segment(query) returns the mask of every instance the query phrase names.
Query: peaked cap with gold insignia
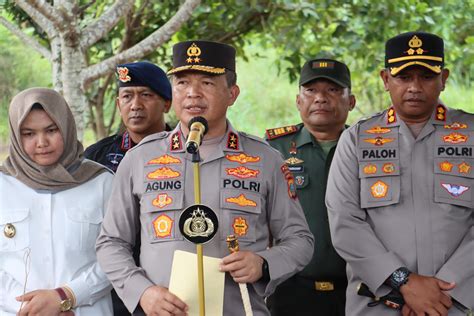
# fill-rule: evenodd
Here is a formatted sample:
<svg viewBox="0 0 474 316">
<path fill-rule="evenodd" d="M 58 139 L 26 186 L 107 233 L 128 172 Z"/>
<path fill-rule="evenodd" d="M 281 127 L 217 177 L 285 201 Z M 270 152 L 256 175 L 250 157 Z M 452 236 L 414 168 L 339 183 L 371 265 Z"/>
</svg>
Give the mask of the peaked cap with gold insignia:
<svg viewBox="0 0 474 316">
<path fill-rule="evenodd" d="M 197 40 L 195 41 L 187 41 L 178 43 L 173 46 L 173 68 L 167 72 L 168 74 L 172 74 L 188 70 L 200 71 L 215 74 L 224 74 L 226 70 L 235 71 L 235 58 L 236 52 L 233 47 L 222 43 L 207 41 Z"/>
<path fill-rule="evenodd" d="M 390 70 L 390 75 L 395 75 L 404 69 L 410 66 L 417 65 L 422 66 L 436 73 L 440 73 L 442 68 L 444 67 L 444 44 L 443 39 L 433 34 L 422 32 L 409 32 L 400 34 L 388 40 L 385 47 L 385 67 Z"/>
</svg>

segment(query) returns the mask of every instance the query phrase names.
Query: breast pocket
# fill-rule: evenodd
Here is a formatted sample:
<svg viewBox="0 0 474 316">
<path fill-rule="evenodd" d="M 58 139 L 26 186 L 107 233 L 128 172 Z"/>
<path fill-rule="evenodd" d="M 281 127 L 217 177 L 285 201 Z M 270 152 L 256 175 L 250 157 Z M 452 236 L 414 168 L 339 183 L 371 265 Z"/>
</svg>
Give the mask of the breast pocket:
<svg viewBox="0 0 474 316">
<path fill-rule="evenodd" d="M 474 172 L 471 172 L 472 160 L 474 159 L 455 159 L 449 160 L 439 159 L 435 159 L 435 171 L 434 184 L 435 190 L 434 194 L 435 202 L 451 204 L 470 208 L 474 208 L 473 193 L 472 193 L 474 181 Z"/>
<path fill-rule="evenodd" d="M 100 227 L 103 217 L 103 212 L 102 208 L 68 208 L 66 211 L 69 224 L 66 230 L 66 245 L 72 249 L 78 249 L 82 251 L 94 251 L 96 239 L 99 233 Z"/>
<path fill-rule="evenodd" d="M 234 235 L 242 242 L 256 242 L 256 227 L 261 211 L 261 197 L 259 193 L 229 189 L 225 189 L 220 192 L 221 217 L 220 222 L 221 240 L 225 240 L 228 235 Z"/>
<path fill-rule="evenodd" d="M 29 215 L 29 209 L 10 209 L 6 210 L 0 210 L 0 228 L 1 232 L 0 241 L 0 251 L 16 251 L 21 250 L 29 246 L 30 241 L 29 238 L 29 223 L 28 219 Z"/>
<path fill-rule="evenodd" d="M 183 208 L 184 194 L 183 190 L 177 191 L 161 191 L 150 194 L 143 195 L 141 201 L 141 220 L 144 226 L 144 233 L 151 244 L 169 241 L 183 240 L 183 237 L 179 229 L 179 217 Z"/>
<path fill-rule="evenodd" d="M 359 167 L 360 189 L 360 200 L 361 208 L 372 208 L 385 206 L 399 203 L 400 195 L 400 175 L 398 161 L 390 161 L 386 162 L 369 162 Z"/>
</svg>

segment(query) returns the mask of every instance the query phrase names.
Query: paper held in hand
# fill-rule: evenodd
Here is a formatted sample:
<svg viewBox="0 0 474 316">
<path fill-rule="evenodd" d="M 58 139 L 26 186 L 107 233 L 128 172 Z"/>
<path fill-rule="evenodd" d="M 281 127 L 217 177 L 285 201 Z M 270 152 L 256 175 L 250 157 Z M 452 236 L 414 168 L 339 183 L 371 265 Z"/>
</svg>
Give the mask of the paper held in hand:
<svg viewBox="0 0 474 316">
<path fill-rule="evenodd" d="M 176 250 L 174 255 L 169 287 L 169 291 L 177 296 L 189 306 L 188 316 L 199 316 L 199 300 L 198 285 L 197 262 L 197 254 Z M 206 315 L 223 315 L 224 288 L 225 280 L 225 274 L 219 271 L 220 258 L 216 258 L 204 256 L 203 259 Z"/>
</svg>

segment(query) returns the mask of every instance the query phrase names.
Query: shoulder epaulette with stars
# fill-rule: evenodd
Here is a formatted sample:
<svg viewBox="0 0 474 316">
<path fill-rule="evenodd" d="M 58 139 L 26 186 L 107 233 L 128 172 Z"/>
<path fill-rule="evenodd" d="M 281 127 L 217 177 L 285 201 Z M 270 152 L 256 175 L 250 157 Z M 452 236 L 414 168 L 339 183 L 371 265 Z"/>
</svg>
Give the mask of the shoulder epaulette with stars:
<svg viewBox="0 0 474 316">
<path fill-rule="evenodd" d="M 266 132 L 267 139 L 270 140 L 275 139 L 282 136 L 287 135 L 294 133 L 298 131 L 298 129 L 296 125 L 290 125 L 292 126 L 279 127 L 271 129 L 267 129 Z"/>
</svg>

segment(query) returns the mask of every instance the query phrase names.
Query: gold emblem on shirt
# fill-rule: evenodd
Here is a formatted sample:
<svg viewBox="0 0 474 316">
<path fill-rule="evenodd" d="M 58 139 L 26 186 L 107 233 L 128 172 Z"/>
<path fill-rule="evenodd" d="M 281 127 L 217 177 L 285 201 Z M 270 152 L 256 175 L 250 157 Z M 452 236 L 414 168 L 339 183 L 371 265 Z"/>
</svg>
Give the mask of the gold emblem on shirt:
<svg viewBox="0 0 474 316">
<path fill-rule="evenodd" d="M 388 187 L 389 188 L 387 184 L 380 180 L 376 181 L 371 187 L 371 193 L 374 198 L 383 198 L 387 195 L 388 191 Z"/>
<path fill-rule="evenodd" d="M 16 234 L 16 229 L 14 225 L 10 223 L 7 223 L 4 228 L 4 233 L 5 237 L 9 238 L 13 238 Z"/>
</svg>

